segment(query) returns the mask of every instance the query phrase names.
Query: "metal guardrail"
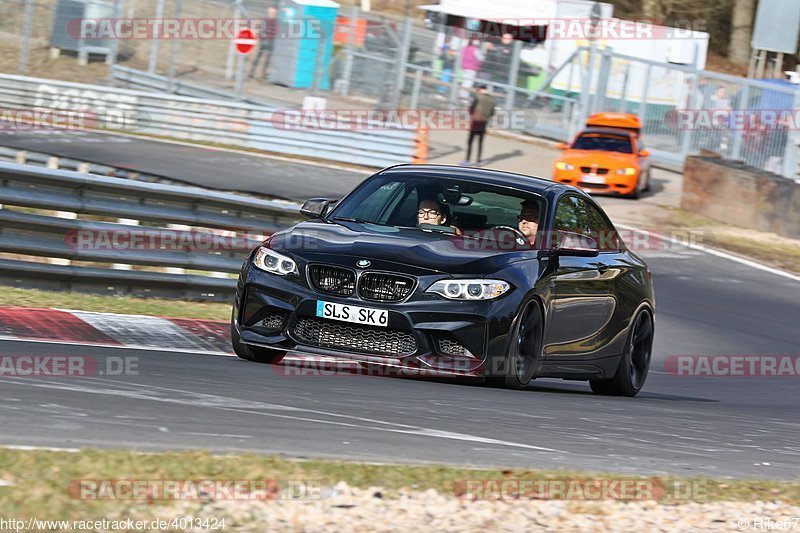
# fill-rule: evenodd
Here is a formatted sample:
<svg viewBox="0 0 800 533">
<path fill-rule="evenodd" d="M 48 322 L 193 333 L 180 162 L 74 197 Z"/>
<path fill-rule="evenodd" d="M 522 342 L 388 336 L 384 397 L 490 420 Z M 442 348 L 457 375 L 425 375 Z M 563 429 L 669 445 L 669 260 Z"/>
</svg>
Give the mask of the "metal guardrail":
<svg viewBox="0 0 800 533">
<path fill-rule="evenodd" d="M 0 146 L 0 162 L 7 162 L 73 171 L 104 176 L 135 179 L 147 182 L 155 182 L 182 185 L 171 179 L 146 173 L 84 161 L 76 159 L 16 148 L 11 148 Z M 49 166 L 53 163 L 57 166 Z"/>
<path fill-rule="evenodd" d="M 235 96 L 232 92 L 182 80 L 174 80 L 170 81 L 169 77 L 142 70 L 125 67 L 115 64 L 110 68 L 110 74 L 114 79 L 127 84 L 152 90 L 161 93 L 168 93 L 195 98 L 233 100 Z M 266 109 L 277 110 L 282 107 L 275 103 L 249 97 L 243 97 L 237 101 L 249 104 L 260 106 Z"/>
<path fill-rule="evenodd" d="M 266 200 L 190 187 L 150 183 L 0 162 L 0 252 L 13 255 L 0 260 L 0 279 L 4 283 L 35 285 L 34 281 L 70 289 L 84 286 L 110 293 L 128 293 L 217 300 L 227 300 L 235 289 L 236 280 L 229 275 L 238 272 L 246 253 L 260 242 L 260 237 L 296 222 L 299 205 L 290 202 Z M 36 261 L 35 257 L 48 259 L 48 263 Z M 122 242 L 113 240 L 121 234 Z"/>
<path fill-rule="evenodd" d="M 327 129 L 318 127 L 297 129 L 285 125 L 280 115 L 270 108 L 244 103 L 220 100 L 209 100 L 18 76 L 0 75 L 0 107 L 11 109 L 75 111 L 95 116 L 100 128 L 119 130 L 132 130 L 139 133 L 258 149 L 269 152 L 294 155 L 381 168 L 395 164 L 412 162 L 415 152 L 417 131 L 392 127 L 379 127 L 366 130 Z"/>
</svg>

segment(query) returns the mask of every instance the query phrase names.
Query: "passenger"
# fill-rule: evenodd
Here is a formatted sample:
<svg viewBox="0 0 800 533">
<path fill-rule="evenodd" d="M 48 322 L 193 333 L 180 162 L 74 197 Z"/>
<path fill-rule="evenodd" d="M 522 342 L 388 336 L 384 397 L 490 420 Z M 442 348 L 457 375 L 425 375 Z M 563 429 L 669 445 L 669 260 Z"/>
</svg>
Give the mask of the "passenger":
<svg viewBox="0 0 800 533">
<path fill-rule="evenodd" d="M 533 200 L 526 200 L 522 202 L 520 215 L 517 217 L 518 221 L 518 228 L 528 239 L 531 245 L 534 246 L 538 229 L 538 224 L 540 217 L 540 211 L 539 204 Z"/>
<path fill-rule="evenodd" d="M 419 205 L 419 209 L 417 213 L 418 221 L 418 225 L 424 225 L 422 224 L 444 226 L 449 227 L 455 230 L 455 234 L 460 235 L 462 234 L 461 230 L 453 226 L 448 226 L 448 215 L 445 208 L 439 204 L 436 200 L 422 200 Z"/>
</svg>

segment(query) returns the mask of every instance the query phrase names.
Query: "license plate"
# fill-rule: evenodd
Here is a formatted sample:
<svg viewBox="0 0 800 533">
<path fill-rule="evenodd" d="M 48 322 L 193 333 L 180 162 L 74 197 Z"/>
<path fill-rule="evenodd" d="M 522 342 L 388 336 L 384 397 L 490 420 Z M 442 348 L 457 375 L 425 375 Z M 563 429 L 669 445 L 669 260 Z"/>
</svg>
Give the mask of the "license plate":
<svg viewBox="0 0 800 533">
<path fill-rule="evenodd" d="M 594 174 L 584 174 L 582 177 L 582 181 L 586 183 L 599 184 L 605 184 L 605 177 Z"/>
<path fill-rule="evenodd" d="M 388 325 L 388 310 L 383 310 L 366 308 L 347 304 L 340 304 L 329 302 L 317 301 L 316 316 L 323 318 L 367 325 L 385 327 Z"/>
</svg>

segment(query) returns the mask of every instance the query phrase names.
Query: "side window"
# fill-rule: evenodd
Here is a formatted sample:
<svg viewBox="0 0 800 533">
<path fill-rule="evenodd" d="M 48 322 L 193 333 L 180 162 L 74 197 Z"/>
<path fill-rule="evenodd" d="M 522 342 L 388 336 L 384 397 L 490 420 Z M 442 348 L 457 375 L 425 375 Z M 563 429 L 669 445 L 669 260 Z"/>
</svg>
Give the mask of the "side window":
<svg viewBox="0 0 800 533">
<path fill-rule="evenodd" d="M 590 226 L 588 213 L 586 209 L 588 205 L 575 196 L 568 196 L 560 198 L 556 211 L 554 229 L 560 231 L 567 231 L 584 235 L 590 234 Z"/>
<path fill-rule="evenodd" d="M 618 251 L 620 247 L 618 235 L 613 227 L 596 207 L 576 196 L 568 196 L 561 199 L 557 207 L 555 218 L 555 230 L 567 231 L 591 237 L 597 241 L 601 252 Z"/>
<path fill-rule="evenodd" d="M 599 247 L 601 252 L 615 252 L 620 250 L 619 236 L 614 228 L 603 214 L 594 206 L 582 200 L 579 200 L 586 205 L 590 217 L 591 235 L 598 241 Z"/>
</svg>

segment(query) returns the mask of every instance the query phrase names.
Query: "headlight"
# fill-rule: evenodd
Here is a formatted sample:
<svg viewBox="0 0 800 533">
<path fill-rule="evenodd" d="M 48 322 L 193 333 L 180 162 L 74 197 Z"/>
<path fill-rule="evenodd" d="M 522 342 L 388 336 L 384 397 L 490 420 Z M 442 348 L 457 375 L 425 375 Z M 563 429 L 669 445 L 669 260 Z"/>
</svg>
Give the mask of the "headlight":
<svg viewBox="0 0 800 533">
<path fill-rule="evenodd" d="M 574 166 L 565 162 L 560 161 L 555 164 L 556 169 L 561 170 L 573 170 Z"/>
<path fill-rule="evenodd" d="M 628 168 L 624 168 L 618 169 L 616 170 L 616 174 L 621 175 L 631 176 L 635 175 L 638 171 L 638 169 L 633 167 L 626 167 Z"/>
<path fill-rule="evenodd" d="M 262 246 L 257 251 L 253 261 L 256 267 L 262 270 L 281 276 L 294 273 L 299 273 L 295 261 L 288 257 Z"/>
<path fill-rule="evenodd" d="M 496 280 L 475 279 L 477 280 L 441 280 L 434 283 L 425 291 L 428 293 L 435 293 L 448 299 L 457 300 L 488 300 L 496 298 L 508 291 L 511 287 L 507 282 Z"/>
</svg>

